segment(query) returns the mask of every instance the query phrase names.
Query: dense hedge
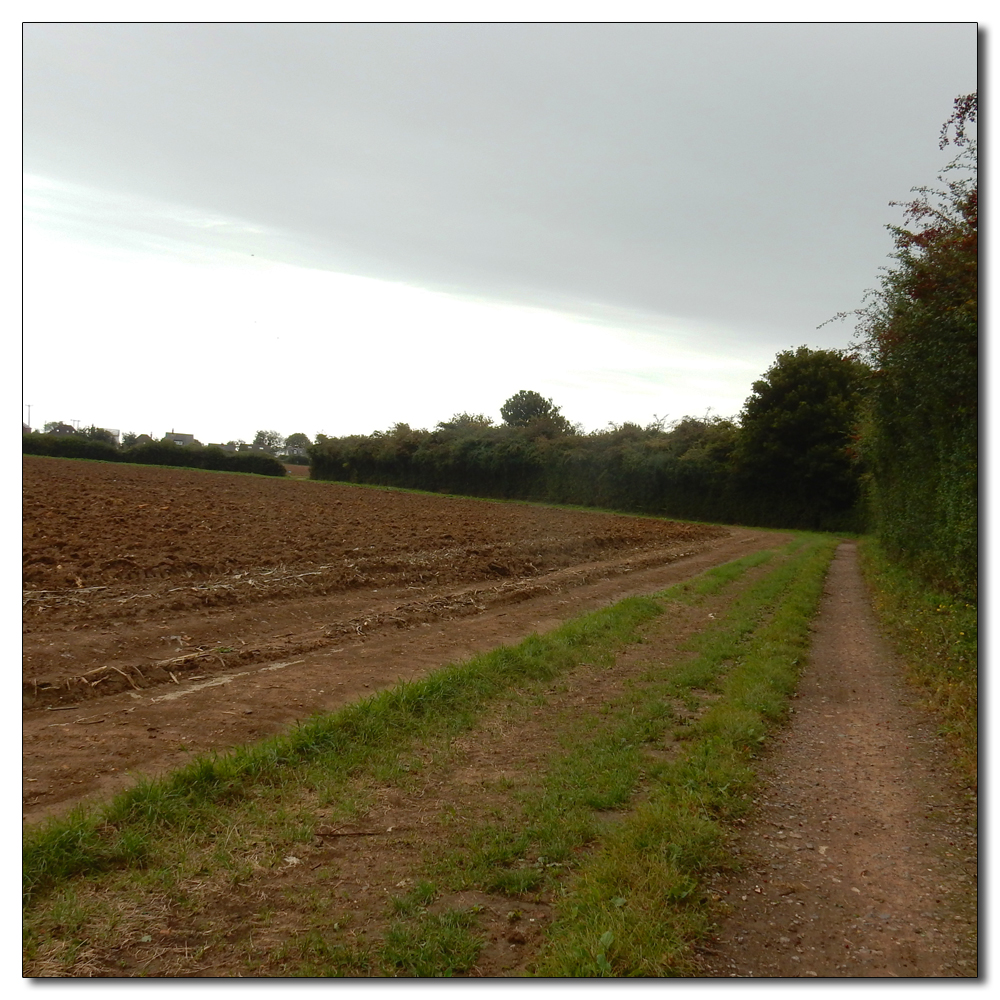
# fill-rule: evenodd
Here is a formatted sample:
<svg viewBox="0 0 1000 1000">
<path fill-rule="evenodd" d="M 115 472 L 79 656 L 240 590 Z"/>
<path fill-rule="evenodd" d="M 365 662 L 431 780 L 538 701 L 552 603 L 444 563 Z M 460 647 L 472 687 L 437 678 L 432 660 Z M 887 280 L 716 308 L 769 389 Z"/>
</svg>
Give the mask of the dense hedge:
<svg viewBox="0 0 1000 1000">
<path fill-rule="evenodd" d="M 601 507 L 707 521 L 830 530 L 858 530 L 861 516 L 853 502 L 839 508 L 807 509 L 774 505 L 770 488 L 757 490 L 732 460 L 740 430 L 731 420 L 686 418 L 669 430 L 628 424 L 592 434 L 538 433 L 538 428 L 524 427 L 441 424 L 435 431 L 413 430 L 403 423 L 384 433 L 320 439 L 310 450 L 312 478 L 412 488 L 466 495 Z"/>
<path fill-rule="evenodd" d="M 874 370 L 859 441 L 868 467 L 867 492 L 875 533 L 886 552 L 937 587 L 971 596 L 977 592 L 978 564 L 978 205 L 975 146 L 967 131 L 976 118 L 975 94 L 957 100 L 955 114 L 946 126 L 942 146 L 947 145 L 949 126 L 955 126 L 955 141 L 963 150 L 953 164 L 945 189 L 936 192 L 922 189 L 906 207 L 908 227 L 893 227 L 896 265 L 887 271 L 861 315 L 860 331 Z"/>
<path fill-rule="evenodd" d="M 42 455 L 55 457 L 80 458 L 108 461 L 120 461 L 122 452 L 111 444 L 73 435 L 61 435 L 36 433 L 22 435 L 22 451 L 26 454 Z"/>
<path fill-rule="evenodd" d="M 56 457 L 81 458 L 142 464 L 194 468 L 220 471 L 250 473 L 272 476 L 285 476 L 287 472 L 282 463 L 273 456 L 257 452 L 227 453 L 218 448 L 181 446 L 168 442 L 150 442 L 125 449 L 119 449 L 106 443 L 72 435 L 56 435 L 34 433 L 23 435 L 23 453 Z"/>
</svg>

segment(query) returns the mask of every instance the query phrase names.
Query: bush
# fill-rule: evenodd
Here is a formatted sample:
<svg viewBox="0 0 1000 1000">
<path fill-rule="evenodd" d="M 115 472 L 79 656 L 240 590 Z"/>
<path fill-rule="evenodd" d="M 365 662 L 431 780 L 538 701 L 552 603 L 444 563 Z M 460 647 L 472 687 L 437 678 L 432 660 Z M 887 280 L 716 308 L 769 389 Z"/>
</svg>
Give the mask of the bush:
<svg viewBox="0 0 1000 1000">
<path fill-rule="evenodd" d="M 115 446 L 106 442 L 75 435 L 59 435 L 39 433 L 23 434 L 22 445 L 22 453 L 29 454 L 70 458 L 82 458 L 106 461 L 120 461 L 120 453 Z"/>
<path fill-rule="evenodd" d="M 271 476 L 285 476 L 288 472 L 275 456 L 255 452 L 230 454 L 216 447 L 179 446 L 169 442 L 147 442 L 131 448 L 121 450 L 104 442 L 75 436 L 61 436 L 34 433 L 23 435 L 23 453 L 56 457 L 86 459 L 246 473 Z"/>
<path fill-rule="evenodd" d="M 938 588 L 975 598 L 978 585 L 978 192 L 976 142 L 965 132 L 978 117 L 975 94 L 959 98 L 940 145 L 947 146 L 949 126 L 955 126 L 955 142 L 963 152 L 945 169 L 956 171 L 941 190 L 917 189 L 918 197 L 906 205 L 908 227 L 890 227 L 896 243 L 895 266 L 884 273 L 879 288 L 869 294 L 869 306 L 859 311 L 861 340 L 874 369 L 861 437 L 861 450 L 870 471 L 866 487 L 875 533 L 887 553 Z"/>
</svg>

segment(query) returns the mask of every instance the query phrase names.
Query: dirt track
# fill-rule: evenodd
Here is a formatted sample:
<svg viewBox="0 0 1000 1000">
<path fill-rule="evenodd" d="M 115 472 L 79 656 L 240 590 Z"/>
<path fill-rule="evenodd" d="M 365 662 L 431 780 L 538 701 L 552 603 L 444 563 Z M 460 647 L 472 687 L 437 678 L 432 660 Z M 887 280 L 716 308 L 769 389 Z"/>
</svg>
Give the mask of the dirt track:
<svg viewBox="0 0 1000 1000">
<path fill-rule="evenodd" d="M 190 753 L 249 741 L 375 690 L 635 593 L 648 592 L 778 540 L 775 534 L 344 486 L 182 470 L 25 458 L 24 816 L 36 820 L 84 798 L 117 790 L 131 781 L 130 773 L 160 771 L 182 763 Z"/>
<path fill-rule="evenodd" d="M 932 716 L 919 708 L 916 691 L 904 682 L 901 666 L 879 634 L 858 568 L 854 544 L 842 544 L 831 567 L 815 628 L 810 660 L 800 682 L 791 723 L 779 737 L 762 770 L 764 788 L 759 811 L 739 836 L 739 850 L 747 867 L 740 877 L 718 880 L 715 888 L 732 910 L 703 957 L 703 975 L 734 977 L 975 977 L 977 973 L 977 838 L 974 796 L 949 765 L 947 746 Z"/>
</svg>

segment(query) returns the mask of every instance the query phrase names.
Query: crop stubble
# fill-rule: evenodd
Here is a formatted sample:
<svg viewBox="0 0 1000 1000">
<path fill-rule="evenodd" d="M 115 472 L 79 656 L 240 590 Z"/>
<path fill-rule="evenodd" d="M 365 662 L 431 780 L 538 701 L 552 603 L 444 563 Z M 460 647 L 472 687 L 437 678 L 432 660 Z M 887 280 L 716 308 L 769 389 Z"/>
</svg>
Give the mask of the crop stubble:
<svg viewBox="0 0 1000 1000">
<path fill-rule="evenodd" d="M 186 470 L 24 457 L 24 593 L 25 817 L 40 818 L 96 793 L 110 793 L 130 782 L 129 772 L 158 772 L 177 765 L 192 751 L 220 748 L 272 733 L 298 719 L 502 642 L 508 642 L 629 594 L 651 590 L 776 540 L 771 534 L 667 521 L 357 487 Z"/>
</svg>

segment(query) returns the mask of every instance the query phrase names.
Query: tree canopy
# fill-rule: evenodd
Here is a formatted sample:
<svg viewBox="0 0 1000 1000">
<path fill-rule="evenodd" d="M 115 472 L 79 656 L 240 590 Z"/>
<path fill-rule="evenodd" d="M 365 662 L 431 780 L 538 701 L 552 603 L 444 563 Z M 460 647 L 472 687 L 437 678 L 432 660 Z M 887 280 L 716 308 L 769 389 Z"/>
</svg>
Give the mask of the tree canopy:
<svg viewBox="0 0 1000 1000">
<path fill-rule="evenodd" d="M 741 431 L 734 455 L 741 479 L 753 482 L 765 501 L 788 509 L 800 523 L 809 511 L 814 511 L 817 526 L 826 514 L 851 508 L 858 500 L 858 481 L 851 447 L 857 427 L 861 397 L 868 367 L 855 356 L 834 350 L 815 350 L 802 346 L 793 351 L 781 352 L 763 378 L 753 383 L 753 391 L 741 411 Z"/>
<path fill-rule="evenodd" d="M 913 200 L 902 204 L 906 211 L 904 226 L 888 226 L 894 237 L 896 264 L 885 272 L 878 288 L 869 292 L 867 306 L 857 311 L 860 343 L 875 371 L 862 429 L 861 448 L 870 472 L 868 496 L 876 533 L 889 550 L 938 584 L 974 592 L 978 567 L 978 265 L 977 94 L 956 97 L 953 113 L 941 130 L 940 149 L 953 145 L 959 150 L 940 177 L 942 188 L 915 188 Z"/>
<path fill-rule="evenodd" d="M 500 411 L 505 424 L 512 427 L 527 427 L 533 425 L 542 432 L 565 433 L 571 429 L 570 422 L 560 413 L 560 408 L 554 405 L 553 401 L 532 390 L 521 390 L 504 403 Z"/>
<path fill-rule="evenodd" d="M 252 446 L 253 450 L 263 451 L 275 454 L 281 449 L 284 443 L 284 438 L 280 433 L 274 430 L 258 430 L 253 441 Z"/>
</svg>

